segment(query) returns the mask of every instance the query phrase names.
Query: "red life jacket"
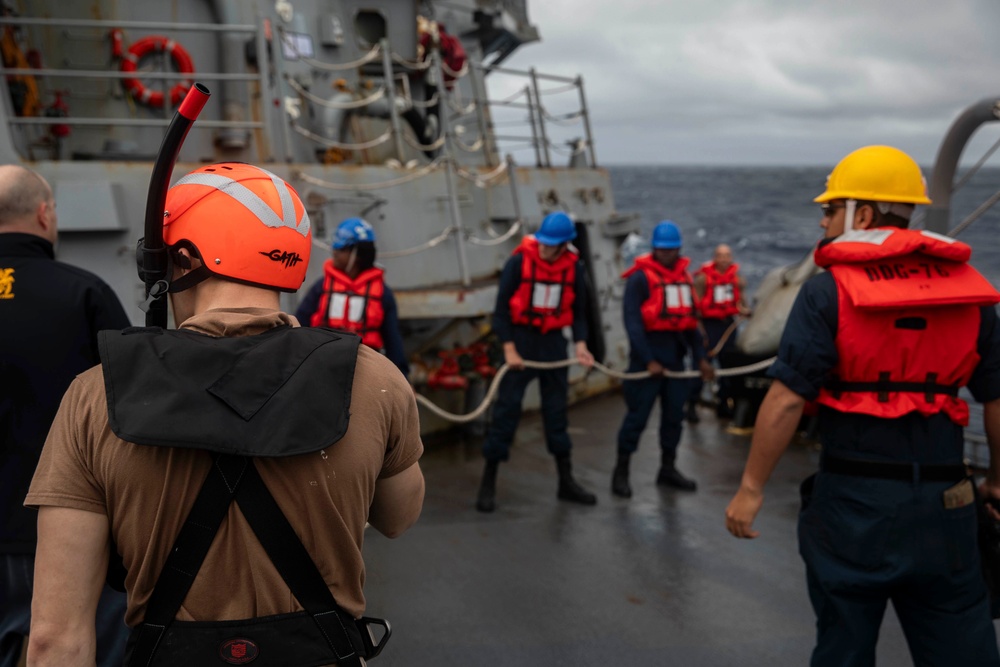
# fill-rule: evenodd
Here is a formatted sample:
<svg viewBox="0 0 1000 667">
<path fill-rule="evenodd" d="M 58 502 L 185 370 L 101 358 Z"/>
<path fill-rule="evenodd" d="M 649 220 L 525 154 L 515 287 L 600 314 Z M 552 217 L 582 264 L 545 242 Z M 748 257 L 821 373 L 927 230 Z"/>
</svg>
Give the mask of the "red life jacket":
<svg viewBox="0 0 1000 667">
<path fill-rule="evenodd" d="M 714 262 L 705 262 L 697 272 L 705 276 L 706 282 L 705 294 L 698 304 L 699 314 L 704 318 L 711 318 L 722 319 L 739 313 L 739 306 L 741 295 L 737 273 L 739 268 L 737 264 L 731 264 L 725 272 L 718 272 Z"/>
<path fill-rule="evenodd" d="M 684 331 L 696 329 L 697 325 L 691 277 L 687 270 L 690 260 L 686 257 L 680 257 L 671 269 L 654 260 L 650 252 L 636 258 L 634 265 L 621 276 L 625 278 L 640 270 L 645 274 L 649 288 L 649 297 L 641 304 L 641 313 L 646 331 Z"/>
<path fill-rule="evenodd" d="M 981 306 L 1000 302 L 1000 295 L 984 277 L 966 263 L 971 253 L 970 246 L 931 232 L 890 228 L 851 231 L 819 246 L 814 254 L 817 265 L 830 270 L 837 284 L 839 313 L 836 345 L 839 359 L 831 380 L 822 388 L 817 402 L 840 411 L 893 419 L 915 411 L 925 416 L 942 413 L 959 425 L 968 425 L 969 406 L 957 396 L 958 388 L 967 384 L 980 358 L 977 349 Z"/>
<path fill-rule="evenodd" d="M 384 347 L 384 342 L 380 331 L 384 317 L 382 298 L 385 287 L 382 269 L 373 267 L 362 272 L 357 278 L 352 280 L 347 274 L 334 268 L 333 259 L 328 259 L 324 265 L 324 278 L 323 291 L 317 310 L 311 318 L 311 326 L 322 326 L 350 331 L 361 335 L 363 343 L 374 349 L 381 351 Z"/>
<path fill-rule="evenodd" d="M 575 283 L 578 254 L 568 248 L 553 262 L 545 262 L 539 255 L 538 243 L 534 236 L 526 236 L 513 254 L 522 254 L 520 284 L 508 303 L 513 324 L 534 326 L 543 333 L 573 325 L 573 306 L 575 299 Z"/>
</svg>

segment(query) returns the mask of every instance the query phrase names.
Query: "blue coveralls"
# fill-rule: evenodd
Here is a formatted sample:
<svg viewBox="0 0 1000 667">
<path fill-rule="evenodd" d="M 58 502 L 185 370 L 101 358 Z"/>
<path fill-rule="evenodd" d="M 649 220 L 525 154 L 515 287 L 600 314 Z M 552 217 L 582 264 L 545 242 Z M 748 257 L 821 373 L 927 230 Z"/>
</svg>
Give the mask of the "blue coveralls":
<svg viewBox="0 0 1000 667">
<path fill-rule="evenodd" d="M 385 284 L 382 297 L 383 321 L 380 329 L 386 357 L 397 366 L 404 376 L 409 376 L 409 368 L 400 331 L 397 305 L 392 290 Z M 302 326 L 310 326 L 311 318 L 318 308 L 323 292 L 324 279 L 321 278 L 314 283 L 296 310 L 295 315 Z"/>
<path fill-rule="evenodd" d="M 547 450 L 554 456 L 567 454 L 573 446 L 567 431 L 568 367 L 554 369 L 530 369 L 507 372 L 501 382 L 493 412 L 490 428 L 483 446 L 484 458 L 488 461 L 508 461 L 509 450 L 517 429 L 521 415 L 523 396 L 528 384 L 537 377 L 540 383 L 541 409 Z M 567 359 L 567 342 L 560 329 L 543 334 L 536 327 L 512 324 L 509 301 L 520 286 L 523 255 L 517 254 L 508 259 L 501 274 L 493 320 L 493 329 L 501 343 L 513 341 L 522 359 L 536 361 L 558 361 Z M 585 314 L 587 291 L 583 262 L 578 260 L 575 271 L 572 333 L 574 342 L 586 341 L 588 333 Z"/>
<path fill-rule="evenodd" d="M 944 509 L 942 494 L 953 482 L 898 481 L 820 472 L 815 477 L 811 494 L 804 491 L 798 527 L 800 551 L 806 565 L 808 589 L 817 619 L 817 644 L 812 656 L 812 666 L 874 665 L 879 628 L 887 602 L 891 600 L 902 625 L 915 665 L 1000 665 L 987 591 L 980 571 L 975 504 L 955 509 Z M 962 464 L 963 430 L 941 413 L 927 418 L 913 412 L 895 420 L 845 413 L 821 405 L 818 424 L 825 456 L 923 464 Z M 838 359 L 835 343 L 838 316 L 837 287 L 830 273 L 819 274 L 806 283 L 797 297 L 781 341 L 778 358 L 768 373 L 804 398 L 813 400 Z M 977 349 L 982 358 L 967 386 L 978 402 L 1000 399 L 1000 330 L 993 307 L 983 308 Z"/>
<path fill-rule="evenodd" d="M 684 406 L 690 392 L 691 380 L 664 377 L 632 380 L 623 382 L 623 392 L 628 410 L 618 434 L 618 454 L 632 454 L 638 449 L 638 443 L 657 398 L 661 400 L 661 417 L 659 433 L 661 450 L 666 460 L 672 461 L 681 437 Z M 696 368 L 705 355 L 700 333 L 695 329 L 683 332 L 647 331 L 642 319 L 641 306 L 650 296 L 647 278 L 642 271 L 636 271 L 627 279 L 623 302 L 624 323 L 630 342 L 630 359 L 629 372 L 646 371 L 649 361 L 656 360 L 669 371 L 684 371 L 683 359 L 689 350 L 693 354 Z"/>
</svg>

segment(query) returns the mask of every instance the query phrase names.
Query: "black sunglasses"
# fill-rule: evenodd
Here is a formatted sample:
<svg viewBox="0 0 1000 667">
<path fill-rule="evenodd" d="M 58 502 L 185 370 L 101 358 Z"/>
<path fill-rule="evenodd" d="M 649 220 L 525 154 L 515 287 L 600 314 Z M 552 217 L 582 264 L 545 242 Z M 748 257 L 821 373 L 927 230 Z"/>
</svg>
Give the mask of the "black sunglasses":
<svg viewBox="0 0 1000 667">
<path fill-rule="evenodd" d="M 846 204 L 838 204 L 832 203 L 826 202 L 828 203 L 821 203 L 820 207 L 824 217 L 832 216 L 840 209 L 846 208 Z"/>
</svg>

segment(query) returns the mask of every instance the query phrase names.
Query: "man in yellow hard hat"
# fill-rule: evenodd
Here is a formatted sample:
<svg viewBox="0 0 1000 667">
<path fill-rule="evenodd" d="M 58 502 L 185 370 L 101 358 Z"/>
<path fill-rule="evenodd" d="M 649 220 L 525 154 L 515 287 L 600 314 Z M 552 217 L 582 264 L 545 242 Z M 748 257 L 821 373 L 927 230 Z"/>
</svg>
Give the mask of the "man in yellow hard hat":
<svg viewBox="0 0 1000 667">
<path fill-rule="evenodd" d="M 963 426 L 968 423 L 969 408 L 957 393 L 965 385 L 982 404 L 991 453 L 991 467 L 980 490 L 988 498 L 1000 498 L 1000 332 L 994 307 L 1000 295 L 968 262 L 970 246 L 937 234 L 907 229 L 915 204 L 929 204 L 919 166 L 905 153 L 887 146 L 867 146 L 848 155 L 834 168 L 820 197 L 824 237 L 815 251 L 816 264 L 829 270 L 804 283 L 782 336 L 778 358 L 768 373 L 775 379 L 760 409 L 740 488 L 726 510 L 726 527 L 735 537 L 757 538 L 752 524 L 763 502 L 763 487 L 796 431 L 806 400 L 817 400 L 823 449 L 819 472 L 804 482 L 798 532 L 810 596 L 817 618 L 817 641 L 811 665 L 874 665 L 876 641 L 887 601 L 891 600 L 905 632 L 915 665 L 1000 665 L 1000 659 L 977 549 L 974 490 L 963 462 Z"/>
</svg>

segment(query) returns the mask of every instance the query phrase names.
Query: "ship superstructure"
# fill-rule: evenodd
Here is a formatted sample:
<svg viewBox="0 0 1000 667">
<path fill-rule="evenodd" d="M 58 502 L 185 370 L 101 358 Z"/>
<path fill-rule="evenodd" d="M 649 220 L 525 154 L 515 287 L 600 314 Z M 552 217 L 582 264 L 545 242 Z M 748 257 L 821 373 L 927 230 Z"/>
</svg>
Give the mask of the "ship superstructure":
<svg viewBox="0 0 1000 667">
<path fill-rule="evenodd" d="M 3 97 L 0 152 L 5 162 L 29 165 L 53 184 L 60 220 L 59 259 L 90 269 L 112 284 L 136 324 L 141 323 L 142 286 L 135 272 L 134 247 L 140 236 L 151 164 L 173 110 L 195 80 L 207 86 L 213 95 L 185 143 L 173 178 L 206 161 L 244 161 L 264 166 L 292 183 L 309 207 L 316 245 L 306 285 L 320 276 L 333 230 L 344 217 L 363 216 L 376 228 L 380 261 L 397 296 L 408 354 L 417 362 L 414 382 L 453 409 L 463 409 L 469 392 L 487 380 L 496 361 L 485 344 L 499 270 L 521 238 L 553 210 L 568 210 L 576 218 L 578 245 L 592 280 L 590 347 L 612 367 L 624 367 L 627 351 L 615 286 L 622 268 L 619 245 L 639 220 L 616 213 L 608 174 L 598 167 L 582 79 L 504 68 L 503 61 L 521 45 L 539 39 L 523 0 L 462 0 L 443 2 L 392 0 L 184 0 L 145 2 L 33 0 L 19 3 L 0 20 L 7 92 Z M 594 373 L 572 385 L 575 398 L 604 390 L 613 380 Z M 450 67 L 444 34 L 457 38 L 469 58 L 461 67 Z M 294 311 L 298 296 L 289 295 L 283 307 Z"/>
</svg>

